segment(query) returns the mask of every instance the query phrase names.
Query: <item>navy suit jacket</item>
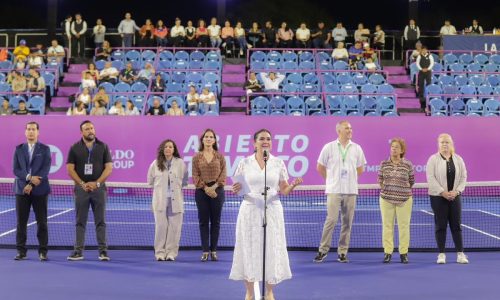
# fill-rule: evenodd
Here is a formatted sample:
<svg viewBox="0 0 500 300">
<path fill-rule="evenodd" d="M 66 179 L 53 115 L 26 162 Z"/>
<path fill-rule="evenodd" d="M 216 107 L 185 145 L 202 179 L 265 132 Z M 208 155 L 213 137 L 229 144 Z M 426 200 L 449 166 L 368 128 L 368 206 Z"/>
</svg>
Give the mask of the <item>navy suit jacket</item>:
<svg viewBox="0 0 500 300">
<path fill-rule="evenodd" d="M 23 189 L 29 183 L 26 179 L 28 174 L 32 176 L 38 176 L 42 177 L 40 185 L 33 187 L 31 195 L 40 196 L 50 194 L 50 188 L 48 180 L 48 176 L 51 165 L 51 156 L 50 149 L 47 145 L 37 142 L 34 149 L 32 159 L 30 164 L 28 143 L 21 144 L 16 147 L 13 160 L 13 171 L 15 175 L 14 192 L 17 195 L 23 195 Z"/>
</svg>

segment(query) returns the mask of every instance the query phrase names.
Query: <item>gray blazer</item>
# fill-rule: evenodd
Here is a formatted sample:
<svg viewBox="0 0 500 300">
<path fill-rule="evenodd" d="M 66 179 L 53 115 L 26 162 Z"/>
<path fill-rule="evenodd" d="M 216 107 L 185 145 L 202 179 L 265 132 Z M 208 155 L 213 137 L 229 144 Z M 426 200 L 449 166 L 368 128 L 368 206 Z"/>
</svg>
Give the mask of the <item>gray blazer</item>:
<svg viewBox="0 0 500 300">
<path fill-rule="evenodd" d="M 153 211 L 163 211 L 167 209 L 167 197 L 168 181 L 170 178 L 170 185 L 172 193 L 171 197 L 172 201 L 172 213 L 184 213 L 184 203 L 182 190 L 187 184 L 187 168 L 182 159 L 173 157 L 170 170 L 165 169 L 164 171 L 160 171 L 155 160 L 151 164 L 148 171 L 147 180 L 148 184 L 153 187 L 152 207 Z"/>
<path fill-rule="evenodd" d="M 426 169 L 426 173 L 428 185 L 428 194 L 432 196 L 439 196 L 442 192 L 447 191 L 447 179 L 446 160 L 443 159 L 439 153 L 437 153 L 432 155 L 429 159 L 427 163 Z M 467 171 L 463 160 L 458 154 L 453 154 L 452 158 L 455 168 L 455 172 L 454 190 L 461 193 L 465 190 L 465 188 L 467 177 Z"/>
</svg>

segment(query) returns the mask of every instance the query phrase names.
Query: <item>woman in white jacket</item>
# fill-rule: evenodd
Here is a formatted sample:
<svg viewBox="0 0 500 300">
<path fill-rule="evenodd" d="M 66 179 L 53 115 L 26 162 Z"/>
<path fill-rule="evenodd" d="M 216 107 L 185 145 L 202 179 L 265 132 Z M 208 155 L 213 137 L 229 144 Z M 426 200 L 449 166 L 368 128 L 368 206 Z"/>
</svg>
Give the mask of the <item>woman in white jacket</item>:
<svg viewBox="0 0 500 300">
<path fill-rule="evenodd" d="M 179 245 L 183 219 L 184 207 L 182 188 L 187 185 L 188 175 L 186 165 L 180 157 L 177 147 L 174 141 L 167 139 L 160 144 L 157 151 L 157 157 L 150 166 L 148 172 L 148 184 L 153 187 L 152 207 L 155 220 L 155 238 L 154 243 L 155 255 L 156 261 L 174 261 L 178 255 Z"/>
</svg>

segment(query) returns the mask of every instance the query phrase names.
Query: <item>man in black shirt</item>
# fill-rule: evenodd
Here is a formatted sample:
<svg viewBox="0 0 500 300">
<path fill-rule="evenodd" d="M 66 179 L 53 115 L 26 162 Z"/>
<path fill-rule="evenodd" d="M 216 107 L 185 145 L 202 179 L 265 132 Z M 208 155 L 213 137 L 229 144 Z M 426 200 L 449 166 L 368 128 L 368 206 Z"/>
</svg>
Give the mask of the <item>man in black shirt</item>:
<svg viewBox="0 0 500 300">
<path fill-rule="evenodd" d="M 99 251 L 99 260 L 104 261 L 108 261 L 106 235 L 105 210 L 107 199 L 107 195 L 106 188 L 104 183 L 112 171 L 112 160 L 110 151 L 107 145 L 96 138 L 94 126 L 90 121 L 86 120 L 81 123 L 80 127 L 82 139 L 73 145 L 70 150 L 67 161 L 67 168 L 69 176 L 73 179 L 76 184 L 74 189 L 75 193 L 76 227 L 76 239 L 74 250 L 67 259 L 73 261 L 82 260 L 84 247 L 86 225 L 88 216 L 89 206 L 92 206 L 93 212 Z"/>
<path fill-rule="evenodd" d="M 273 28 L 272 23 L 271 21 L 267 21 L 265 24 L 265 28 L 263 29 L 263 33 L 264 37 L 263 42 L 265 48 L 275 48 L 276 46 L 276 36 L 277 32 L 275 28 Z"/>
<path fill-rule="evenodd" d="M 331 41 L 331 34 L 327 29 L 326 31 L 324 22 L 320 21 L 319 23 L 318 21 L 318 27 L 312 32 L 311 36 L 313 43 L 314 48 L 328 48 L 326 49 L 332 48 Z"/>
</svg>

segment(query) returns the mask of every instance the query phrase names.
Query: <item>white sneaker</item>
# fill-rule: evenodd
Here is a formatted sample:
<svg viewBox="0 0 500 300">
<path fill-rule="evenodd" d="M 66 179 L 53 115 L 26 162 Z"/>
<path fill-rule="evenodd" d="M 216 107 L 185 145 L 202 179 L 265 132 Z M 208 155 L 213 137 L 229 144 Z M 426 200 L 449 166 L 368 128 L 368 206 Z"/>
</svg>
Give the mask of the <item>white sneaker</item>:
<svg viewBox="0 0 500 300">
<path fill-rule="evenodd" d="M 243 50 L 240 50 L 239 53 L 240 56 L 243 56 Z"/>
<path fill-rule="evenodd" d="M 446 257 L 445 253 L 440 253 L 438 256 L 437 260 L 437 264 L 445 264 L 446 262 Z"/>
<path fill-rule="evenodd" d="M 246 46 L 250 49 L 253 48 L 253 45 L 249 44 Z"/>
<path fill-rule="evenodd" d="M 462 252 L 457 252 L 457 263 L 462 264 L 468 264 L 469 262 L 467 256 Z"/>
</svg>

